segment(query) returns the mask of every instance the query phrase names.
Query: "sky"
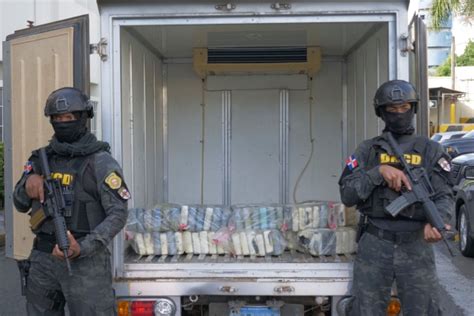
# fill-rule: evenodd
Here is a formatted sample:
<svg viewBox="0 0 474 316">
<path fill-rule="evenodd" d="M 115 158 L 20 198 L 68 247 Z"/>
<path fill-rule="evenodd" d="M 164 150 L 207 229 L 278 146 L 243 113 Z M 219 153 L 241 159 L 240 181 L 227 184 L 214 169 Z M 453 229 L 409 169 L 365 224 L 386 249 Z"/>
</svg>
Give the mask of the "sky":
<svg viewBox="0 0 474 316">
<path fill-rule="evenodd" d="M 465 47 L 469 41 L 469 39 L 474 42 L 474 20 L 469 24 L 463 21 L 459 18 L 454 17 L 453 24 L 452 33 L 455 38 L 456 55 L 461 55 L 464 51 Z"/>
</svg>

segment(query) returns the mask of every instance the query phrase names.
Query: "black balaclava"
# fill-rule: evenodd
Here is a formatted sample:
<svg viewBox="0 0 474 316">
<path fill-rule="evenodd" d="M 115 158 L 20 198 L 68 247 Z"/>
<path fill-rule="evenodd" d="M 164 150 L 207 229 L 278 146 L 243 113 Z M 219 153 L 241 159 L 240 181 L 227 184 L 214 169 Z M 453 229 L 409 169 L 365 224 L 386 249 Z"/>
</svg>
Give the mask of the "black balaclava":
<svg viewBox="0 0 474 316">
<path fill-rule="evenodd" d="M 76 142 L 83 136 L 87 133 L 87 116 L 85 112 L 81 112 L 77 113 L 74 113 L 76 120 L 72 121 L 62 122 L 57 122 L 51 121 L 51 123 L 55 132 L 55 136 L 59 142 L 72 143 Z"/>
<path fill-rule="evenodd" d="M 385 123 L 385 127 L 384 131 L 389 131 L 396 134 L 401 135 L 410 135 L 414 133 L 413 121 L 414 115 L 414 109 L 412 104 L 411 109 L 404 113 L 395 113 L 386 111 L 384 107 L 381 111 L 381 118 Z"/>
</svg>

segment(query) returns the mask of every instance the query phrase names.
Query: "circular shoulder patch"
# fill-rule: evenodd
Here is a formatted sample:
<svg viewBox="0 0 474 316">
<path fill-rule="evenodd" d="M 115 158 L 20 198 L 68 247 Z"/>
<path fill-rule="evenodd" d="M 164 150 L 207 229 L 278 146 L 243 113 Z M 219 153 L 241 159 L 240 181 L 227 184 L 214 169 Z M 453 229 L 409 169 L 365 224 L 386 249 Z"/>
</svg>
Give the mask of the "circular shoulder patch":
<svg viewBox="0 0 474 316">
<path fill-rule="evenodd" d="M 126 187 L 121 187 L 118 191 L 118 193 L 123 200 L 128 200 L 132 197 L 131 196 L 129 192 Z"/>
<path fill-rule="evenodd" d="M 122 183 L 122 179 L 114 172 L 112 172 L 106 177 L 105 182 L 111 189 L 115 190 L 119 188 L 121 188 L 120 187 Z"/>
</svg>

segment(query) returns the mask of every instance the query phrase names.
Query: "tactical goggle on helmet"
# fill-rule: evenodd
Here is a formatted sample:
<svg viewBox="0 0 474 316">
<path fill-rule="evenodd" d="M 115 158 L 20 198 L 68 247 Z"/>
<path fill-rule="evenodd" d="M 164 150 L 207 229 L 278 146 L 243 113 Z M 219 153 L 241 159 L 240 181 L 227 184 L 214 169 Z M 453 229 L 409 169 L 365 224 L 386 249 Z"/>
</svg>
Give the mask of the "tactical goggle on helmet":
<svg viewBox="0 0 474 316">
<path fill-rule="evenodd" d="M 382 84 L 377 90 L 374 97 L 374 106 L 376 115 L 380 117 L 380 112 L 381 108 L 387 105 L 399 105 L 403 104 L 408 103 L 412 104 L 415 114 L 417 110 L 417 106 L 419 99 L 418 94 L 414 86 L 410 83 L 406 81 L 402 80 L 392 80 Z"/>
<path fill-rule="evenodd" d="M 71 87 L 63 87 L 52 92 L 47 99 L 44 111 L 45 116 L 49 116 L 67 113 L 80 112 L 86 112 L 88 118 L 92 118 L 94 116 L 92 103 L 90 101 L 87 95 L 78 89 Z"/>
</svg>

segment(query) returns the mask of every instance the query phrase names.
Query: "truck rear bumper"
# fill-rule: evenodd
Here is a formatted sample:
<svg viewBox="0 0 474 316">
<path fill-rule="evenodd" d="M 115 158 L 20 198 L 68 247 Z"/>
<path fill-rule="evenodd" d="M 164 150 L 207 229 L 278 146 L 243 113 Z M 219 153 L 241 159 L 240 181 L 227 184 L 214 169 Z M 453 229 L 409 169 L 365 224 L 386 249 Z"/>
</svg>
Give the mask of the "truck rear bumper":
<svg viewBox="0 0 474 316">
<path fill-rule="evenodd" d="M 350 294 L 351 282 L 351 277 L 341 278 L 333 277 L 335 278 L 293 279 L 258 279 L 240 280 L 236 278 L 196 279 L 183 279 L 175 280 L 171 279 L 163 280 L 158 279 L 152 280 L 128 279 L 116 280 L 115 287 L 117 296 L 175 296 L 208 295 L 245 296 L 253 296 L 257 295 L 264 296 L 341 296 Z"/>
</svg>

